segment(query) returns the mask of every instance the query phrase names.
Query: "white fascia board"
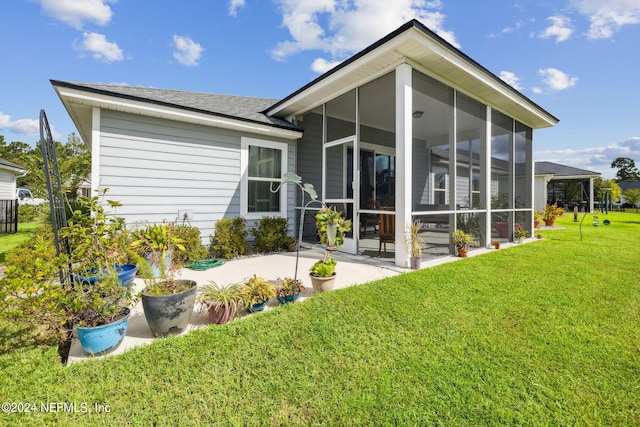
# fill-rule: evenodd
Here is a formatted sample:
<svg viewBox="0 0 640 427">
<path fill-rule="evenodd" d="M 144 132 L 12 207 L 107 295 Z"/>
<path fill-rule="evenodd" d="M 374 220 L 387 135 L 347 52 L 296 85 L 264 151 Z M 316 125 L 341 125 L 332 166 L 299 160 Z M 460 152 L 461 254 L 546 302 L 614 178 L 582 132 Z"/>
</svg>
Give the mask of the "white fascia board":
<svg viewBox="0 0 640 427">
<path fill-rule="evenodd" d="M 588 175 L 572 175 L 560 176 L 554 175 L 552 179 L 555 180 L 568 180 L 583 179 L 596 178 L 600 176 L 600 174 L 590 174 Z"/>
<path fill-rule="evenodd" d="M 19 174 L 23 174 L 27 172 L 27 170 L 23 168 L 18 167 L 18 168 L 0 164 L 0 169 L 5 170 L 12 172 L 17 175 Z"/>
<path fill-rule="evenodd" d="M 97 94 L 75 89 L 59 87 L 59 97 L 67 99 L 70 104 L 75 103 L 106 109 L 172 120 L 223 128 L 233 130 L 288 139 L 298 139 L 302 137 L 302 132 L 284 129 L 238 120 L 185 110 L 179 108 L 162 106 L 135 100 L 129 100 L 107 95 Z"/>
</svg>

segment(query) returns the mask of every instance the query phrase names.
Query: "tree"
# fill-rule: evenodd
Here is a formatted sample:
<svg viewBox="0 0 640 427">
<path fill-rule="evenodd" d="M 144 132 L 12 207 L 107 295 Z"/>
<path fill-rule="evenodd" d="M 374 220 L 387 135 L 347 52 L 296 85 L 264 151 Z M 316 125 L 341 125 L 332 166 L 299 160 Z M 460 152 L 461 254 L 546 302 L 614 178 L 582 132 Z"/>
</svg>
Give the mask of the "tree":
<svg viewBox="0 0 640 427">
<path fill-rule="evenodd" d="M 611 164 L 611 168 L 617 168 L 618 172 L 616 173 L 616 177 L 618 181 L 633 180 L 640 180 L 640 173 L 636 167 L 634 160 L 624 157 L 617 157 Z"/>
<path fill-rule="evenodd" d="M 622 196 L 627 204 L 628 203 L 633 207 L 635 208 L 637 214 L 638 203 L 639 205 L 640 203 L 640 190 L 632 188 L 625 191 L 622 195 Z"/>
<path fill-rule="evenodd" d="M 75 133 L 71 133 L 65 143 L 54 141 L 62 187 L 70 199 L 76 199 L 78 188 L 83 179 L 91 173 L 91 155 L 82 141 Z M 16 163 L 28 171 L 24 177 L 19 177 L 17 181 L 18 186 L 30 188 L 36 197 L 47 197 L 47 189 L 41 150 L 39 141 L 34 147 L 22 142 L 13 142 L 6 144 L 4 137 L 0 135 L 0 158 Z"/>
<path fill-rule="evenodd" d="M 596 200 L 599 200 L 603 198 L 603 193 L 602 188 L 611 188 L 612 199 L 614 202 L 618 201 L 622 193 L 622 190 L 618 184 L 615 179 L 604 180 L 599 177 L 594 179 L 594 193 L 596 196 Z"/>
</svg>

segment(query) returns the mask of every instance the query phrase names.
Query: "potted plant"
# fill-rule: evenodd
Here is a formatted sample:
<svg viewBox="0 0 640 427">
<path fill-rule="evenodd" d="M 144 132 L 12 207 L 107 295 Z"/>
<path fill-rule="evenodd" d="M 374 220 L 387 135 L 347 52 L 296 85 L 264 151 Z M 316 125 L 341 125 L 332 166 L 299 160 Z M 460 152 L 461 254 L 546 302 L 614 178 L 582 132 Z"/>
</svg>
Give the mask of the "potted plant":
<svg viewBox="0 0 640 427">
<path fill-rule="evenodd" d="M 419 234 L 421 230 L 422 224 L 419 220 L 414 220 L 411 224 L 409 228 L 409 238 L 407 242 L 411 252 L 410 265 L 412 269 L 419 269 L 421 264 L 422 250 L 425 244 L 424 240 Z"/>
<path fill-rule="evenodd" d="M 543 216 L 541 212 L 537 210 L 534 209 L 534 229 L 538 229 L 542 220 L 543 220 Z"/>
<path fill-rule="evenodd" d="M 127 249 L 127 234 L 124 224 L 124 219 L 106 211 L 99 199 L 106 194 L 107 189 L 99 191 L 99 195 L 90 198 L 82 196 L 79 200 L 80 208 L 74 211 L 66 226 L 60 230 L 60 237 L 68 239 L 70 250 L 67 265 L 72 265 L 72 274 L 75 284 L 67 284 L 59 287 L 61 299 L 57 302 L 67 301 L 62 305 L 68 316 L 67 325 L 76 328 L 78 338 L 85 352 L 92 354 L 98 354 L 116 347 L 123 339 L 126 333 L 131 306 L 135 299 L 130 286 L 137 270 L 136 264 L 126 264 L 133 254 Z M 119 202 L 107 200 L 107 204 L 112 208 L 120 206 Z"/>
<path fill-rule="evenodd" d="M 285 277 L 287 278 L 281 279 L 281 285 L 276 288 L 276 296 L 280 304 L 284 304 L 296 301 L 304 290 L 305 288 L 301 281 Z"/>
<path fill-rule="evenodd" d="M 276 297 L 276 288 L 274 284 L 265 279 L 254 274 L 253 277 L 248 279 L 241 288 L 241 291 L 244 299 L 244 303 L 250 312 L 262 311 L 268 303 L 270 299 Z"/>
<path fill-rule="evenodd" d="M 497 239 L 493 240 L 492 239 L 491 243 L 494 247 L 496 250 L 500 249 L 501 243 L 501 241 Z"/>
<path fill-rule="evenodd" d="M 296 252 L 296 251 L 298 247 L 298 242 L 296 238 L 290 236 L 286 238 L 286 240 L 287 248 L 288 252 Z"/>
<path fill-rule="evenodd" d="M 457 250 L 458 257 L 467 257 L 469 245 L 473 245 L 478 244 L 477 240 L 471 235 L 460 229 L 456 229 L 451 236 L 454 244 Z"/>
<path fill-rule="evenodd" d="M 335 285 L 335 278 L 336 274 L 335 270 L 336 262 L 328 253 L 344 245 L 344 235 L 351 230 L 351 220 L 344 219 L 341 212 L 330 208 L 322 208 L 315 218 L 320 243 L 326 247 L 324 257 L 313 265 L 310 270 L 310 278 L 315 292 L 321 292 L 333 289 Z"/>
<path fill-rule="evenodd" d="M 547 204 L 544 209 L 542 213 L 542 218 L 546 226 L 554 226 L 556 217 L 560 216 L 564 213 L 564 209 L 560 208 L 556 203 L 552 204 Z"/>
<path fill-rule="evenodd" d="M 520 243 L 526 238 L 528 233 L 520 224 L 516 224 L 516 226 L 514 230 L 514 240 Z"/>
<path fill-rule="evenodd" d="M 232 284 L 225 287 L 219 285 L 211 280 L 208 284 L 201 288 L 198 296 L 198 300 L 208 311 L 208 315 L 211 321 L 216 324 L 222 324 L 227 322 L 235 316 L 237 312 L 241 310 L 244 305 L 244 297 L 241 285 L 237 284 Z"/>
<path fill-rule="evenodd" d="M 143 263 L 143 275 L 146 287 L 142 290 L 142 302 L 144 313 L 154 337 L 180 333 L 187 327 L 196 299 L 196 282 L 192 280 L 182 280 L 177 278 L 178 265 L 173 261 L 173 252 L 177 250 L 185 250 L 181 240 L 173 234 L 175 223 L 157 225 L 150 225 L 133 233 L 138 238 L 129 246 L 141 254 L 146 254 L 151 263 Z M 153 271 L 154 263 L 158 267 L 157 271 Z"/>
</svg>

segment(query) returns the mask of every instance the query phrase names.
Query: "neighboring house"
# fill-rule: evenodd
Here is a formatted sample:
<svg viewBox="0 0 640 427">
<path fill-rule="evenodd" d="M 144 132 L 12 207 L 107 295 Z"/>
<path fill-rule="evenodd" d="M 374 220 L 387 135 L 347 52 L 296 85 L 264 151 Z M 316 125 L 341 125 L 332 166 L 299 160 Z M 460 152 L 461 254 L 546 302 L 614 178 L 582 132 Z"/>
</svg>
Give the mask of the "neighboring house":
<svg viewBox="0 0 640 427">
<path fill-rule="evenodd" d="M 537 211 L 542 211 L 546 203 L 556 203 L 567 211 L 573 211 L 574 206 L 578 206 L 579 210 L 583 211 L 588 208 L 588 212 L 594 212 L 594 204 L 597 200 L 594 196 L 594 179 L 600 177 L 601 173 L 545 161 L 535 162 L 535 200 L 534 205 Z"/>
<path fill-rule="evenodd" d="M 18 165 L 3 159 L 0 159 L 0 200 L 16 200 L 17 188 L 16 181 L 18 177 L 25 175 L 27 171 L 25 169 Z"/>
<path fill-rule="evenodd" d="M 617 182 L 621 189 L 622 193 L 630 189 L 636 189 L 640 191 L 640 181 L 630 180 L 624 180 L 624 181 Z M 622 207 L 626 203 L 627 203 L 624 198 L 625 197 L 621 197 L 619 203 Z"/>
<path fill-rule="evenodd" d="M 554 126 L 559 120 L 414 19 L 280 101 L 117 85 L 51 81 L 92 155 L 92 188 L 109 187 L 108 197 L 123 202 L 117 213 L 129 222 L 173 220 L 188 211 L 191 224 L 200 227 L 206 244 L 217 219 L 242 215 L 250 222 L 266 215 L 287 217 L 293 231 L 298 216 L 299 192 L 292 184 L 272 194 L 285 171 L 295 172 L 314 185 L 324 203 L 338 207 L 358 225 L 360 216 L 378 214 L 375 201 L 394 207 L 395 222 L 395 264 L 408 266 L 407 228 L 413 217 L 450 231 L 463 223 L 473 225 L 483 247 L 496 235 L 494 224 L 499 218 L 532 230 L 533 189 L 532 130 Z M 346 239 L 344 250 L 357 253 L 361 239 L 356 231 Z M 443 234 L 437 240 L 450 252 L 449 235 Z"/>
</svg>

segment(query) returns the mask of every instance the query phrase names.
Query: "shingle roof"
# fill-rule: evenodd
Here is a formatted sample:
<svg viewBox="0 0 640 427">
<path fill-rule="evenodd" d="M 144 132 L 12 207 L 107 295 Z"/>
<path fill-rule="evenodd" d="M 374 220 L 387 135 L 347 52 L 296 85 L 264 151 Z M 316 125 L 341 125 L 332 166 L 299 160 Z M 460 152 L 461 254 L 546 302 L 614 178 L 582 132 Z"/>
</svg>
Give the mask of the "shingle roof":
<svg viewBox="0 0 640 427">
<path fill-rule="evenodd" d="M 558 177 L 567 176 L 578 176 L 582 175 L 589 176 L 600 176 L 601 174 L 597 172 L 587 170 L 545 161 L 535 162 L 535 175 L 553 175 Z"/>
<path fill-rule="evenodd" d="M 226 95 L 153 88 L 111 84 L 86 83 L 51 80 L 52 85 L 88 91 L 95 93 L 114 96 L 127 99 L 140 101 L 202 113 L 268 125 L 286 129 L 299 130 L 296 126 L 283 119 L 268 116 L 262 112 L 279 101 L 274 99 Z"/>
<path fill-rule="evenodd" d="M 628 180 L 617 182 L 623 192 L 630 189 L 640 189 L 640 181 Z"/>
<path fill-rule="evenodd" d="M 7 167 L 14 168 L 18 170 L 27 170 L 24 168 L 23 167 L 11 162 L 0 158 L 0 165 L 6 166 Z"/>
</svg>

